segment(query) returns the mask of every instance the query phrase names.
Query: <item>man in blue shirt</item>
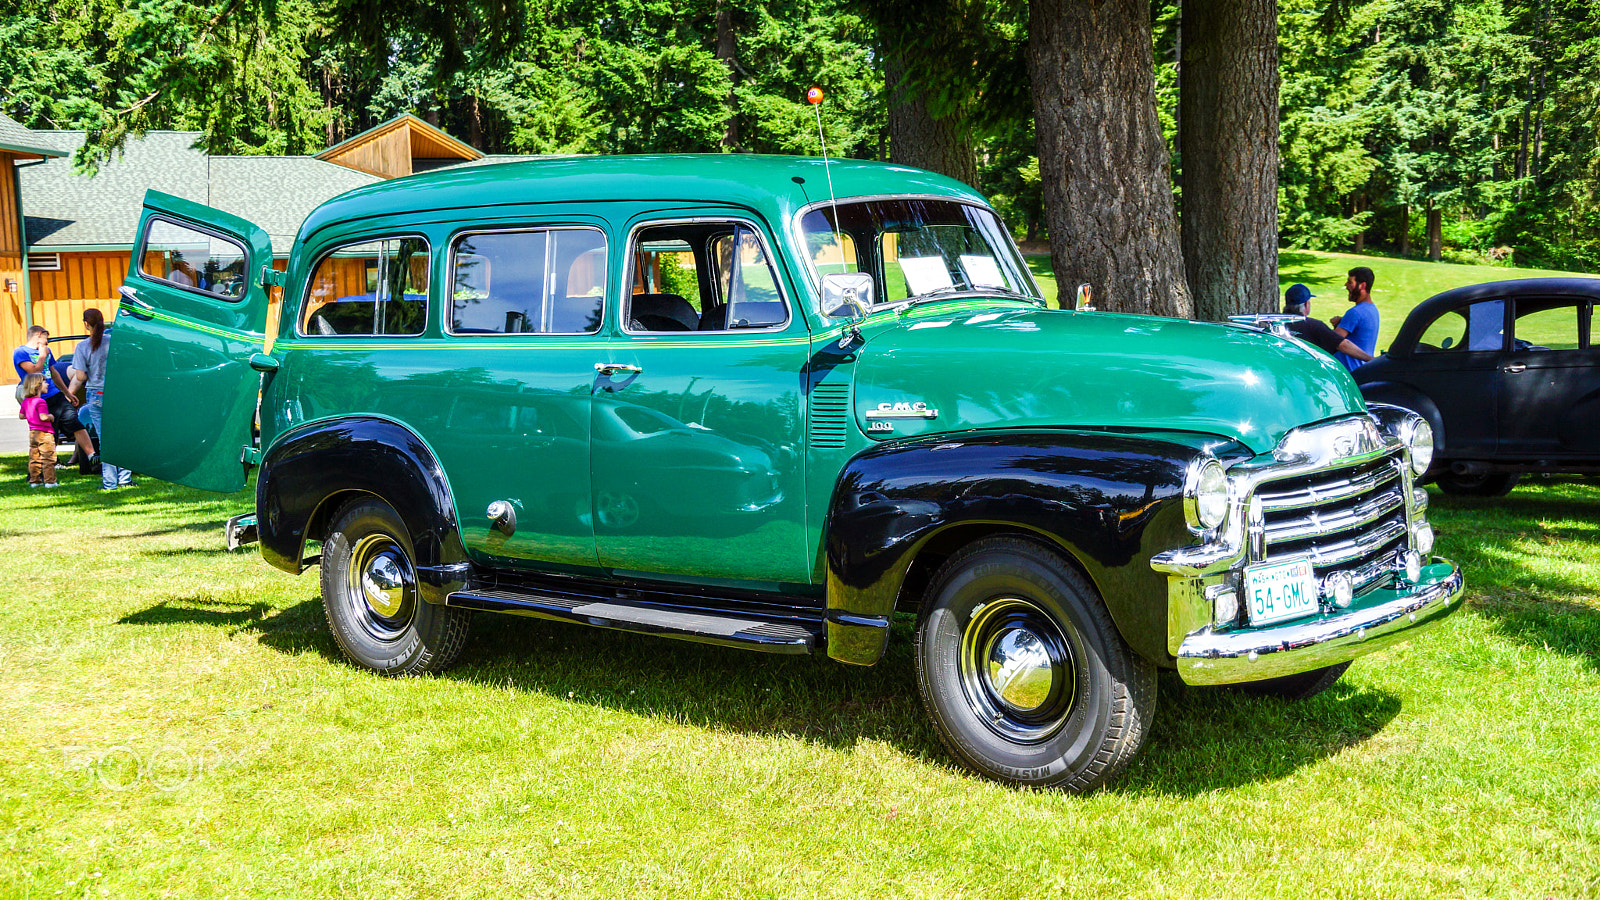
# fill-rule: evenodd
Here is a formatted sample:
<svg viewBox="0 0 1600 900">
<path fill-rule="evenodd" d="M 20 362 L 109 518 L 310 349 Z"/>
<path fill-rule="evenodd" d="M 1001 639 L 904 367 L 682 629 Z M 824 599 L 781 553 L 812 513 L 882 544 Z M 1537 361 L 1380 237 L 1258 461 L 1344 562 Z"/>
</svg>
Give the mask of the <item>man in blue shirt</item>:
<svg viewBox="0 0 1600 900">
<path fill-rule="evenodd" d="M 94 450 L 87 431 L 81 424 L 76 412 L 79 400 L 67 392 L 48 346 L 49 331 L 35 324 L 28 329 L 24 344 L 13 350 L 13 365 L 20 382 L 27 374 L 43 374 L 46 389 L 42 395 L 53 417 L 56 430 L 60 433 L 72 435 L 79 449 L 78 458 L 80 473 L 87 473 L 93 462 Z"/>
<path fill-rule="evenodd" d="M 1349 271 L 1345 287 L 1353 306 L 1342 316 L 1329 321 L 1339 338 L 1347 338 L 1366 353 L 1370 359 L 1375 351 L 1380 322 L 1379 313 L 1371 298 L 1371 291 L 1374 280 L 1374 273 L 1369 267 L 1356 267 Z M 1364 362 L 1345 353 L 1335 353 L 1336 357 L 1352 372 Z"/>
</svg>

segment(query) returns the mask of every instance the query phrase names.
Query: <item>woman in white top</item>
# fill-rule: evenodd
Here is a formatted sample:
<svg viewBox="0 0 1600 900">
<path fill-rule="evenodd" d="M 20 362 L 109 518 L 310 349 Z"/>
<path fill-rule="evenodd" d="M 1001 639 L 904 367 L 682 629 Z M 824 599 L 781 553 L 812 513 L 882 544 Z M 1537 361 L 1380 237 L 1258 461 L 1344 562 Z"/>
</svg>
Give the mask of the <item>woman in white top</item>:
<svg viewBox="0 0 1600 900">
<path fill-rule="evenodd" d="M 84 421 L 93 428 L 103 447 L 103 388 L 109 341 L 102 313 L 97 308 L 89 308 L 84 311 L 83 320 L 91 335 L 76 345 L 69 369 L 74 388 L 81 383 L 85 388 L 85 401 L 79 412 Z M 132 472 L 101 462 L 102 490 L 109 490 L 133 484 Z"/>
</svg>

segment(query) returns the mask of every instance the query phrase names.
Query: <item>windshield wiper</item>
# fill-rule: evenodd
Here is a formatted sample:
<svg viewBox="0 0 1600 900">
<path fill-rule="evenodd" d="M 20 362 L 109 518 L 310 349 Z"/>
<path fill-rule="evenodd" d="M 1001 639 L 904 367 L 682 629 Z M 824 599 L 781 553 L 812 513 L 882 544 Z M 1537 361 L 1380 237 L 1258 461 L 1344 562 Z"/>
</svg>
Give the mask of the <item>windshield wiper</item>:
<svg viewBox="0 0 1600 900">
<path fill-rule="evenodd" d="M 1007 298 L 1022 299 L 1041 307 L 1046 305 L 1043 299 L 1006 288 L 994 286 L 970 287 L 962 287 L 952 284 L 921 293 L 910 298 L 900 310 L 904 312 L 924 303 L 945 299 L 952 294 L 996 295 Z"/>
</svg>

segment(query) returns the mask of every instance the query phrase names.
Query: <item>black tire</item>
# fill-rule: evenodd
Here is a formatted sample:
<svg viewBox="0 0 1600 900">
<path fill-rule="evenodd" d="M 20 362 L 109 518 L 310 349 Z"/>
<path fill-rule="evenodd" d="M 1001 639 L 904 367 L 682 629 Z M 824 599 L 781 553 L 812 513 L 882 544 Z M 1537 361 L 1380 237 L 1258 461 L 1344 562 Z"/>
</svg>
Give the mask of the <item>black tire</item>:
<svg viewBox="0 0 1600 900">
<path fill-rule="evenodd" d="M 1448 494 L 1463 496 L 1498 497 L 1507 495 L 1520 479 L 1519 473 L 1494 473 L 1462 474 L 1446 471 L 1440 473 L 1435 480 L 1441 490 Z"/>
<path fill-rule="evenodd" d="M 1303 701 L 1323 692 L 1333 685 L 1349 669 L 1350 663 L 1346 662 L 1301 673 L 1255 682 L 1245 683 L 1238 686 L 1243 691 L 1256 696 L 1273 697 L 1288 701 Z"/>
<path fill-rule="evenodd" d="M 326 618 L 340 648 L 352 662 L 386 675 L 418 675 L 443 671 L 456 661 L 466 641 L 472 612 L 428 603 L 418 594 L 412 541 L 398 514 L 382 500 L 366 499 L 348 503 L 337 512 L 322 549 L 321 588 Z"/>
<path fill-rule="evenodd" d="M 1121 773 L 1137 754 L 1146 737 L 1156 701 L 1156 667 L 1128 648 L 1091 585 L 1056 553 L 1028 540 L 992 537 L 971 544 L 951 557 L 935 574 L 919 615 L 915 637 L 917 673 L 924 703 L 943 742 L 960 762 L 978 774 L 1000 781 L 1084 792 L 1096 789 Z M 1009 660 L 996 671 L 992 664 L 998 659 Z M 1009 667 L 1012 675 L 997 686 Z"/>
</svg>

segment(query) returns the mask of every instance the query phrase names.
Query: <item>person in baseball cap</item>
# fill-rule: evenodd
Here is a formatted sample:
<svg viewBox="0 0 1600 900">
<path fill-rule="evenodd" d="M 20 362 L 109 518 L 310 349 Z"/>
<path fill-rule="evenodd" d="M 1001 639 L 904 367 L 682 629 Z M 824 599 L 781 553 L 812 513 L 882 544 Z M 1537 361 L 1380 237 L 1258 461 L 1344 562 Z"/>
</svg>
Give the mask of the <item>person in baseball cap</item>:
<svg viewBox="0 0 1600 900">
<path fill-rule="evenodd" d="M 1330 354 L 1342 353 L 1363 361 L 1370 361 L 1372 356 L 1319 320 L 1309 317 L 1309 304 L 1314 295 L 1305 284 L 1294 284 L 1285 292 L 1284 313 L 1303 316 L 1300 320 L 1287 323 L 1287 329 L 1293 334 Z"/>
</svg>

